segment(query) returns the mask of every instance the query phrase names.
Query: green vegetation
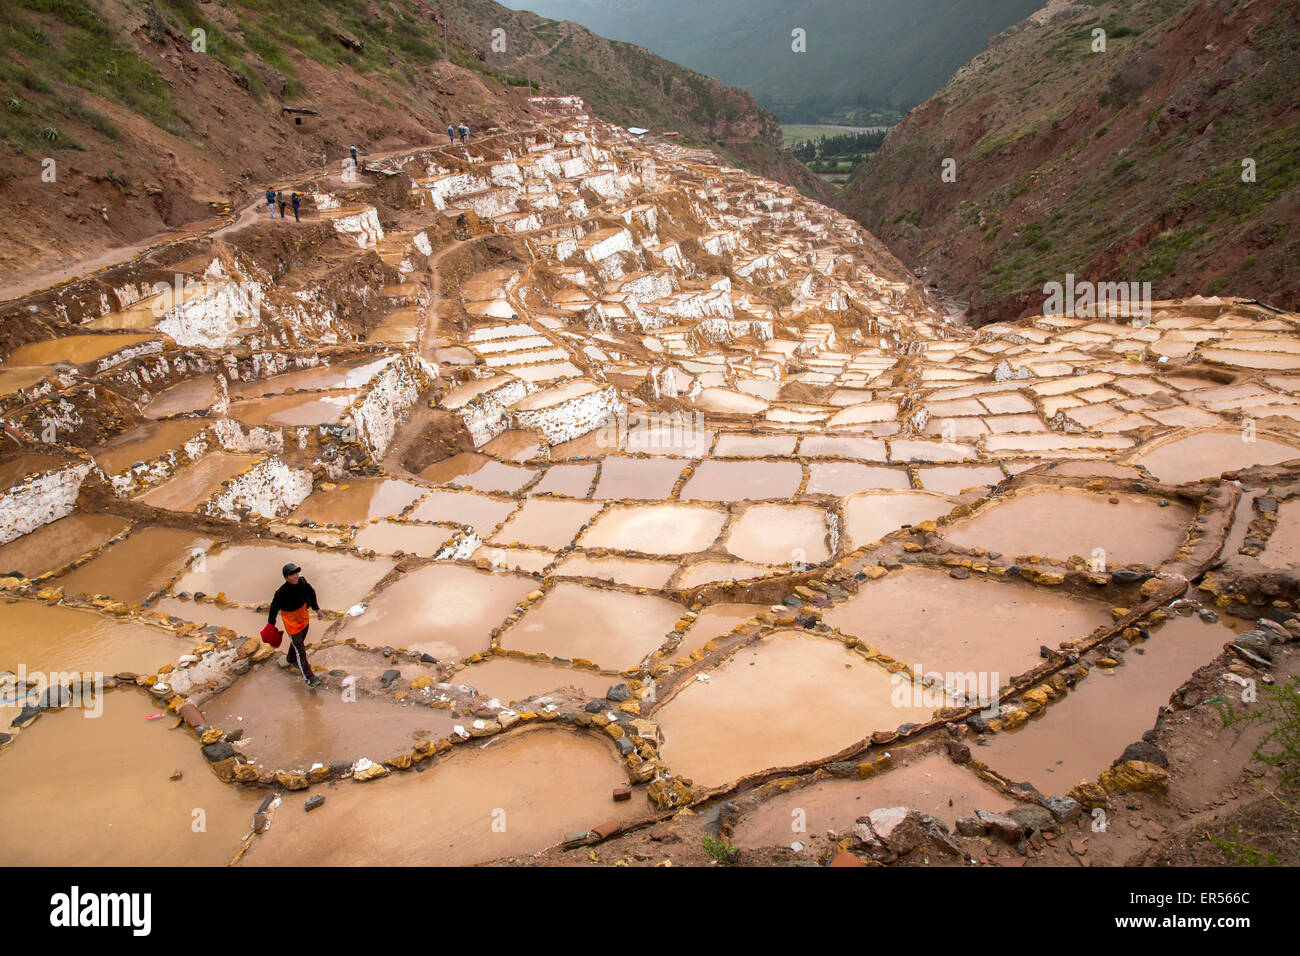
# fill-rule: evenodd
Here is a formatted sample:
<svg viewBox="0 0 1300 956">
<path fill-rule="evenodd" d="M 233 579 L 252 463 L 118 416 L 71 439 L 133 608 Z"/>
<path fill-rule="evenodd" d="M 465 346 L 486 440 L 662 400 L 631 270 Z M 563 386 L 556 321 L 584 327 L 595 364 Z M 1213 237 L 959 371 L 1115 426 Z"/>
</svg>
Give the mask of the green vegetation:
<svg viewBox="0 0 1300 956">
<path fill-rule="evenodd" d="M 815 173 L 851 173 L 870 158 L 884 141 L 888 131 L 853 132 L 830 135 L 822 135 L 796 143 L 792 148 L 792 153 Z"/>
<path fill-rule="evenodd" d="M 739 860 L 741 852 L 739 848 L 729 845 L 723 840 L 706 835 L 702 841 L 703 848 L 716 860 L 724 863 L 733 864 Z"/>
</svg>

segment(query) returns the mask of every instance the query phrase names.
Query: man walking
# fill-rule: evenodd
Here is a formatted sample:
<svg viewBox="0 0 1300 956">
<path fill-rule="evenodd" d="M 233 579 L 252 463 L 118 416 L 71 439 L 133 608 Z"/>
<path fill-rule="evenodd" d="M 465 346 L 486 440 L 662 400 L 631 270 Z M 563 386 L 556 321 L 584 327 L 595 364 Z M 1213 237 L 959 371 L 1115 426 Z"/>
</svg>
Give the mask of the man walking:
<svg viewBox="0 0 1300 956">
<path fill-rule="evenodd" d="M 456 131 L 453 126 L 449 125 L 447 128 L 447 132 L 449 137 L 449 143 L 454 144 L 456 137 Z"/>
<path fill-rule="evenodd" d="M 357 169 L 358 163 L 358 156 L 357 149 L 355 145 L 350 145 L 350 153 L 352 161 L 353 167 Z"/>
<path fill-rule="evenodd" d="M 285 218 L 285 212 L 288 202 L 282 190 L 276 192 L 276 199 L 279 207 L 281 220 Z"/>
<path fill-rule="evenodd" d="M 286 655 L 289 663 L 298 668 L 309 689 L 317 687 L 320 682 L 313 672 L 307 659 L 305 642 L 308 633 L 309 610 L 315 610 L 319 619 L 323 619 L 318 606 L 316 594 L 312 587 L 301 575 L 301 568 L 294 563 L 283 565 L 282 572 L 285 583 L 275 591 L 271 604 L 268 619 L 269 624 L 275 624 L 277 612 L 281 616 L 291 643 Z"/>
<path fill-rule="evenodd" d="M 272 188 L 268 186 L 265 195 L 266 200 L 271 218 L 274 218 L 275 214 L 275 192 Z"/>
<path fill-rule="evenodd" d="M 299 217 L 300 195 L 294 190 L 291 195 L 291 201 L 293 210 L 295 214 L 295 220 L 296 222 L 300 221 Z"/>
<path fill-rule="evenodd" d="M 459 130 L 461 142 L 466 142 L 469 136 L 469 127 L 463 123 L 459 126 Z"/>
</svg>

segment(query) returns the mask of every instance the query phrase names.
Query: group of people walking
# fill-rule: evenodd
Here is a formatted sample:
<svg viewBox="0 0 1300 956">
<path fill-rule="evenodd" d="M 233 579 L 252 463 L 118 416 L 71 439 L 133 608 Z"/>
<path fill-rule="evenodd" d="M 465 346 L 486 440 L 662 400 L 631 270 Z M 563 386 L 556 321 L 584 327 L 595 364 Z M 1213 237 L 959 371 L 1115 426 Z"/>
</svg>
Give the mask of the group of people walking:
<svg viewBox="0 0 1300 956">
<path fill-rule="evenodd" d="M 295 217 L 295 221 L 299 221 L 299 210 L 301 198 L 296 190 L 292 190 L 289 196 L 285 196 L 284 190 L 274 190 L 268 186 L 265 196 L 271 218 L 275 218 L 277 204 L 282 219 L 286 218 L 286 208 L 291 205 Z"/>
<path fill-rule="evenodd" d="M 467 142 L 470 134 L 469 128 L 466 124 L 462 123 L 458 127 L 448 126 L 447 131 L 450 143 L 454 143 L 458 132 L 461 142 Z"/>
</svg>

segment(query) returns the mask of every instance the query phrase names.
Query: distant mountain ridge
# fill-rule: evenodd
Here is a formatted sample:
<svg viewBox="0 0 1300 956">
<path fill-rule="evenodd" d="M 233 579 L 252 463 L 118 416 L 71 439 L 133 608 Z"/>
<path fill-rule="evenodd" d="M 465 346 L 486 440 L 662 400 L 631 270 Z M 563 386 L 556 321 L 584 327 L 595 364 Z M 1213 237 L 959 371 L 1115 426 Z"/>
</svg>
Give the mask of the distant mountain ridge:
<svg viewBox="0 0 1300 956">
<path fill-rule="evenodd" d="M 957 72 L 943 90 L 903 119 L 836 202 L 886 243 L 896 255 L 946 292 L 970 300 L 974 317 L 983 321 L 1029 314 L 1041 306 L 1044 283 L 1077 280 L 1153 283 L 1157 298 L 1217 293 L 1258 297 L 1279 308 L 1300 309 L 1300 3 L 1295 0 L 1097 0 L 1087 3 L 1055 0 L 1038 15 L 996 38 L 987 50 Z M 1106 31 L 1106 52 L 1092 52 L 1096 30 Z M 955 182 L 941 177 L 946 159 L 954 162 Z"/>
<path fill-rule="evenodd" d="M 603 36 L 637 43 L 668 59 L 748 89 L 760 103 L 788 122 L 813 122 L 853 116 L 845 111 L 886 107 L 904 112 L 936 92 L 956 69 L 985 47 L 986 40 L 1039 8 L 1041 0 L 807 0 L 794 4 L 783 0 L 505 0 L 509 7 L 532 10 L 547 17 L 578 22 Z M 792 52 L 792 31 L 797 28 L 806 32 L 807 53 Z"/>
</svg>

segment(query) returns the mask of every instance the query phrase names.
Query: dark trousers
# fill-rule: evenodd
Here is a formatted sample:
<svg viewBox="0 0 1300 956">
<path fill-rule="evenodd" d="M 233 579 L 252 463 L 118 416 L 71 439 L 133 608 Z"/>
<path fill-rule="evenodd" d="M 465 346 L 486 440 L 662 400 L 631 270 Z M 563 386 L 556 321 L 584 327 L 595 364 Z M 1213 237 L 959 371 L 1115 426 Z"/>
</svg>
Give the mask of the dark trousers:
<svg viewBox="0 0 1300 956">
<path fill-rule="evenodd" d="M 293 205 L 293 210 L 295 214 L 295 221 L 299 221 L 299 208 L 297 205 Z"/>
<path fill-rule="evenodd" d="M 291 645 L 286 654 L 289 664 L 297 668 L 305 681 L 310 682 L 316 678 L 307 659 L 305 643 L 309 628 L 305 628 L 297 634 L 289 634 Z"/>
<path fill-rule="evenodd" d="M 282 202 L 279 205 L 280 215 L 282 219 L 285 218 L 286 203 Z"/>
</svg>

